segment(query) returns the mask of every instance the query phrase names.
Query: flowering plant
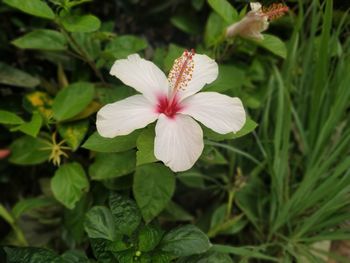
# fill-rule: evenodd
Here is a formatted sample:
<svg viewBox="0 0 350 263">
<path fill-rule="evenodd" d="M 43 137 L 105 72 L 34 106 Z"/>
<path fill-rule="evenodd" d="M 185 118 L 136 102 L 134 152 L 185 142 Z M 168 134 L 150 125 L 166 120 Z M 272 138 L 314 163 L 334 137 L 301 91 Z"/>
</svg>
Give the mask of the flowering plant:
<svg viewBox="0 0 350 263">
<path fill-rule="evenodd" d="M 117 60 L 111 69 L 110 73 L 141 93 L 105 106 L 98 111 L 96 124 L 99 134 L 104 137 L 112 138 L 116 136 L 129 134 L 136 129 L 142 128 L 158 119 L 155 129 L 156 133 L 154 147 L 154 153 L 157 159 L 162 161 L 174 171 L 185 171 L 192 167 L 203 151 L 203 133 L 201 127 L 193 119 L 195 119 L 216 132 L 222 134 L 239 131 L 243 127 L 246 118 L 244 109 L 241 100 L 214 92 L 199 92 L 204 85 L 212 82 L 218 77 L 218 67 L 215 61 L 205 55 L 195 54 L 193 50 L 184 52 L 181 57 L 176 59 L 167 79 L 162 71 L 151 62 L 140 58 L 137 54 L 129 55 L 127 59 Z"/>
</svg>

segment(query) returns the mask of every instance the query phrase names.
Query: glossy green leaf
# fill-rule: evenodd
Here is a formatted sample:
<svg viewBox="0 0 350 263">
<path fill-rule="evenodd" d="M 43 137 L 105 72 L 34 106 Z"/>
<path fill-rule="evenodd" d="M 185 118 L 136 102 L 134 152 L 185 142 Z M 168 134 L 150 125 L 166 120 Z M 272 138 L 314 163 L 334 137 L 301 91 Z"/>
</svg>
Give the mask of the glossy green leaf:
<svg viewBox="0 0 350 263">
<path fill-rule="evenodd" d="M 96 132 L 91 135 L 88 139 L 82 146 L 82 148 L 83 148 L 98 152 L 120 152 L 132 149 L 136 147 L 136 141 L 140 133 L 140 131 L 134 131 L 134 132 L 128 135 L 122 136 L 118 136 L 114 138 L 105 138 L 101 136 Z"/>
<path fill-rule="evenodd" d="M 26 1 L 20 0 L 4 0 L 3 2 L 9 5 L 14 8 L 21 10 L 21 11 L 29 14 L 35 16 L 47 19 L 54 19 L 55 15 L 50 7 L 42 0 L 24 0 Z"/>
<path fill-rule="evenodd" d="M 59 167 L 51 181 L 51 188 L 55 198 L 61 203 L 69 209 L 73 209 L 84 193 L 88 191 L 89 187 L 89 182 L 87 178 L 84 170 L 82 166 L 78 163 L 69 163 L 63 165 Z"/>
<path fill-rule="evenodd" d="M 59 259 L 52 263 L 90 263 L 90 261 L 83 251 L 75 250 L 69 250 L 62 254 Z"/>
<path fill-rule="evenodd" d="M 137 143 L 136 141 L 138 151 L 136 152 L 137 165 L 140 165 L 148 163 L 152 163 L 157 161 L 156 157 L 154 155 L 154 142 L 155 134 L 154 127 L 152 126 L 143 130 L 137 139 Z"/>
<path fill-rule="evenodd" d="M 220 253 L 213 251 L 209 251 L 203 254 L 187 257 L 185 257 L 178 260 L 177 263 L 232 263 L 234 262 L 228 254 Z"/>
<path fill-rule="evenodd" d="M 7 262 L 10 263 L 17 263 L 21 262 L 32 263 L 42 263 L 53 262 L 59 257 L 53 251 L 46 249 L 42 248 L 30 247 L 5 247 L 4 249 L 7 255 Z"/>
<path fill-rule="evenodd" d="M 104 87 L 96 87 L 96 94 L 100 103 L 103 105 L 110 103 L 114 103 L 115 102 L 126 98 L 135 94 L 135 90 L 129 87 L 122 85 L 112 85 L 114 86 Z"/>
<path fill-rule="evenodd" d="M 148 44 L 147 43 L 144 39 L 131 35 L 121 35 L 123 36 L 118 36 L 110 41 L 106 46 L 106 47 L 103 52 L 105 56 L 111 59 L 116 59 L 125 58 L 129 55 L 140 51 L 146 48 Z"/>
<path fill-rule="evenodd" d="M 149 222 L 156 216 L 164 209 L 171 199 L 175 189 L 175 177 L 173 173 L 166 167 L 160 164 L 149 164 L 137 167 L 135 174 L 133 188 L 133 192 L 137 203 L 146 222 Z"/>
<path fill-rule="evenodd" d="M 281 57 L 285 59 L 287 55 L 287 51 L 286 44 L 279 38 L 275 36 L 266 34 L 263 34 L 264 38 L 263 40 L 255 41 L 255 43 L 264 48 L 268 50 L 274 54 Z"/>
<path fill-rule="evenodd" d="M 208 47 L 217 45 L 225 40 L 225 34 L 226 26 L 227 26 L 224 20 L 216 13 L 212 12 L 209 16 L 205 27 L 204 40 L 205 45 Z"/>
<path fill-rule="evenodd" d="M 70 32 L 92 32 L 97 30 L 100 28 L 101 24 L 100 20 L 95 16 L 93 15 L 68 15 L 66 16 L 61 18 L 62 23 L 65 29 Z"/>
<path fill-rule="evenodd" d="M 192 225 L 185 225 L 172 230 L 166 234 L 163 238 L 161 242 L 160 247 L 162 251 L 170 253 L 175 256 L 180 257 L 203 253 L 205 252 L 212 246 L 208 238 L 201 230 L 196 227 Z"/>
<path fill-rule="evenodd" d="M 133 151 L 129 151 L 118 153 L 102 153 L 98 154 L 94 163 L 90 166 L 89 170 L 89 174 L 92 180 L 102 180 L 115 178 L 123 176 L 129 174 L 135 170 L 136 162 L 135 151 L 131 150 Z"/>
<path fill-rule="evenodd" d="M 59 121 L 66 120 L 73 117 L 78 114 L 86 108 L 92 100 L 94 95 L 94 86 L 92 83 L 82 82 L 77 82 L 66 87 L 59 92 L 54 100 L 53 105 L 53 113 L 55 118 Z"/>
<path fill-rule="evenodd" d="M 14 113 L 8 111 L 0 110 L 0 124 L 11 125 L 21 124 L 25 122 L 23 120 L 22 118 L 18 116 Z"/>
<path fill-rule="evenodd" d="M 113 216 L 108 208 L 101 206 L 96 206 L 89 210 L 86 216 L 84 223 L 84 228 L 90 238 L 101 238 L 113 241 L 117 238 L 116 228 Z"/>
<path fill-rule="evenodd" d="M 13 131 L 20 131 L 24 133 L 33 137 L 36 137 L 38 134 L 42 125 L 43 120 L 41 114 L 38 112 L 34 112 L 30 122 L 28 122 L 24 123 L 19 126 L 12 129 L 10 130 Z"/>
<path fill-rule="evenodd" d="M 33 88 L 39 85 L 40 81 L 39 79 L 23 71 L 16 68 L 10 66 L 4 63 L 0 62 L 0 83 L 3 84 L 11 86 L 27 88 Z"/>
<path fill-rule="evenodd" d="M 140 223 L 141 221 L 141 215 L 139 210 L 135 202 L 135 201 L 123 196 L 116 193 L 111 193 L 109 197 L 109 206 L 113 215 L 116 227 L 120 233 L 125 234 L 129 236 L 133 233 Z"/>
<path fill-rule="evenodd" d="M 140 230 L 138 234 L 138 249 L 143 252 L 147 252 L 151 251 L 158 245 L 162 238 L 164 233 L 165 232 L 161 230 L 159 226 L 152 224 L 147 224 L 149 225 L 144 225 Z"/>
<path fill-rule="evenodd" d="M 231 4 L 226 0 L 208 0 L 209 5 L 213 8 L 213 10 L 217 13 L 229 24 L 233 23 L 234 22 L 238 19 L 238 14 L 237 12 Z"/>
<path fill-rule="evenodd" d="M 234 65 L 228 65 L 230 64 L 226 65 L 219 65 L 219 74 L 217 79 L 213 82 L 203 88 L 203 91 L 208 91 L 223 92 L 228 91 L 230 90 L 235 92 L 239 91 L 246 81 L 246 75 L 245 71 L 238 67 Z"/>
<path fill-rule="evenodd" d="M 154 253 L 152 253 L 152 263 L 167 263 L 171 262 L 171 261 L 173 257 L 173 256 L 168 253 L 166 253 L 161 251 L 157 251 Z"/>
<path fill-rule="evenodd" d="M 68 123 L 62 123 L 58 125 L 58 131 L 60 135 L 70 147 L 71 147 L 73 151 L 77 150 L 79 146 L 83 140 L 88 130 L 89 126 L 89 122 L 86 120 L 82 120 L 80 121 Z"/>
<path fill-rule="evenodd" d="M 22 165 L 30 165 L 39 164 L 46 161 L 49 157 L 51 152 L 49 144 L 45 140 L 38 138 L 34 138 L 30 136 L 25 136 L 16 140 L 12 143 L 10 147 L 11 151 L 11 155 L 9 161 L 15 164 Z"/>
<path fill-rule="evenodd" d="M 112 241 L 100 238 L 90 238 L 90 242 L 93 253 L 93 254 L 98 261 L 98 262 L 105 263 L 115 263 L 114 257 L 111 251 L 111 249 L 110 247 L 112 243 Z"/>
<path fill-rule="evenodd" d="M 23 36 L 12 41 L 15 46 L 22 49 L 35 49 L 49 51 L 61 51 L 66 49 L 66 40 L 64 36 L 60 32 L 52 30 L 46 29 L 41 29 L 30 32 Z"/>
<path fill-rule="evenodd" d="M 207 137 L 211 140 L 218 141 L 220 141 L 228 139 L 234 139 L 242 137 L 250 133 L 255 130 L 258 125 L 258 124 L 251 119 L 249 118 L 247 118 L 245 123 L 241 130 L 240 130 L 236 133 L 232 133 L 224 134 L 224 135 L 216 133 L 210 129 L 205 127 L 203 127 L 203 131 L 206 137 Z"/>
</svg>

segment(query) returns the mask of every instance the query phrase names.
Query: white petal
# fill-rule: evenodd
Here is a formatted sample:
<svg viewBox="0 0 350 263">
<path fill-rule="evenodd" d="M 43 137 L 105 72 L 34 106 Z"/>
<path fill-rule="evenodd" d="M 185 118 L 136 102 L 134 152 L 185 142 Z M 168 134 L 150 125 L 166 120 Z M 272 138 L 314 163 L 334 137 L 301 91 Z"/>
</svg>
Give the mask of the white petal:
<svg viewBox="0 0 350 263">
<path fill-rule="evenodd" d="M 199 158 L 203 150 L 204 145 L 203 142 L 203 133 L 200 125 L 188 116 L 180 114 L 176 115 L 175 118 L 169 118 L 162 114 L 161 114 L 156 125 L 156 132 L 154 153 L 156 158 L 162 161 L 172 170 L 176 172 L 183 171 L 190 169 Z"/>
<path fill-rule="evenodd" d="M 255 12 L 260 11 L 262 7 L 261 3 L 257 2 L 251 2 L 250 4 L 251 10 Z"/>
<path fill-rule="evenodd" d="M 190 97 L 183 102 L 184 107 L 181 111 L 182 114 L 187 114 L 191 116 L 200 122 L 204 125 L 218 133 L 223 134 L 231 132 L 236 132 L 240 130 L 243 126 L 246 120 L 246 115 L 241 100 L 238 98 L 234 98 L 214 92 L 201 92 Z"/>
<path fill-rule="evenodd" d="M 144 96 L 140 95 L 135 95 L 125 99 L 111 104 L 107 104 L 98 111 L 97 116 L 96 124 L 98 133 L 103 137 L 112 138 L 121 135 L 126 135 L 137 129 L 142 128 L 153 122 L 158 118 L 159 114 L 155 110 L 153 106 Z"/>
<path fill-rule="evenodd" d="M 196 54 L 193 56 L 194 66 L 192 77 L 187 86 L 184 90 L 179 90 L 178 93 L 180 98 L 183 99 L 187 97 L 196 93 L 203 88 L 205 84 L 211 83 L 217 78 L 218 74 L 218 66 L 216 62 L 208 56 L 199 54 Z"/>
<path fill-rule="evenodd" d="M 124 83 L 129 86 L 133 88 L 144 95 L 148 99 L 152 102 L 156 101 L 157 96 L 161 95 L 168 94 L 168 81 L 165 75 L 155 64 L 151 62 L 141 58 L 138 54 L 132 54 L 134 55 L 129 55 L 127 59 L 116 60 L 110 71 L 110 74 L 118 78 Z"/>
<path fill-rule="evenodd" d="M 226 36 L 229 37 L 234 37 L 238 35 L 244 38 L 263 39 L 263 34 L 262 36 L 261 32 L 266 30 L 267 29 L 269 24 L 266 16 L 258 14 L 255 13 L 251 11 L 241 20 L 240 21 L 233 24 L 226 29 Z"/>
</svg>

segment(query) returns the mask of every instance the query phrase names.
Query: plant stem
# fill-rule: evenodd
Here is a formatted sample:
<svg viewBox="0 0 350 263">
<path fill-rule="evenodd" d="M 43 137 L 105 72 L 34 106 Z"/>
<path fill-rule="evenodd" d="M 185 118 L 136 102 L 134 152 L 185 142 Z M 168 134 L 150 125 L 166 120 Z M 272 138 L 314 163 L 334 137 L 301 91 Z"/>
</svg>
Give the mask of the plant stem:
<svg viewBox="0 0 350 263">
<path fill-rule="evenodd" d="M 90 59 L 89 55 L 85 52 L 84 48 L 81 47 L 70 33 L 66 31 L 60 23 L 57 24 L 60 26 L 61 32 L 65 35 L 72 46 L 75 46 L 78 52 L 77 52 L 81 59 L 87 63 L 94 72 L 95 74 L 100 80 L 103 84 L 106 84 L 106 82 L 102 74 L 97 67 L 94 61 Z"/>
</svg>

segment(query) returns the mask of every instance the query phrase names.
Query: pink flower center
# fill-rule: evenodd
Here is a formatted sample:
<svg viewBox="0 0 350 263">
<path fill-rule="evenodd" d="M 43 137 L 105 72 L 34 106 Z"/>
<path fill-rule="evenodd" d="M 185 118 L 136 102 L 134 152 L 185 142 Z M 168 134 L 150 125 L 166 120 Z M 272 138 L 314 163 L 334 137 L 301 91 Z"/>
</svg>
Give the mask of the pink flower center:
<svg viewBox="0 0 350 263">
<path fill-rule="evenodd" d="M 182 106 L 177 97 L 178 96 L 174 96 L 173 99 L 170 99 L 166 96 L 162 96 L 158 98 L 158 102 L 156 110 L 157 113 L 162 113 L 166 115 L 166 116 L 170 118 L 174 118 L 177 113 L 183 109 L 183 104 Z"/>
<path fill-rule="evenodd" d="M 193 49 L 190 51 L 185 50 L 181 56 L 175 60 L 174 64 L 172 68 L 169 73 L 168 78 L 169 83 L 171 92 L 168 96 L 162 95 L 158 97 L 158 101 L 156 107 L 156 112 L 165 114 L 168 118 L 173 118 L 185 107 L 180 103 L 178 93 L 186 89 L 189 82 L 191 81 L 194 68 L 194 64 L 193 57 L 195 55 L 195 51 Z"/>
</svg>

